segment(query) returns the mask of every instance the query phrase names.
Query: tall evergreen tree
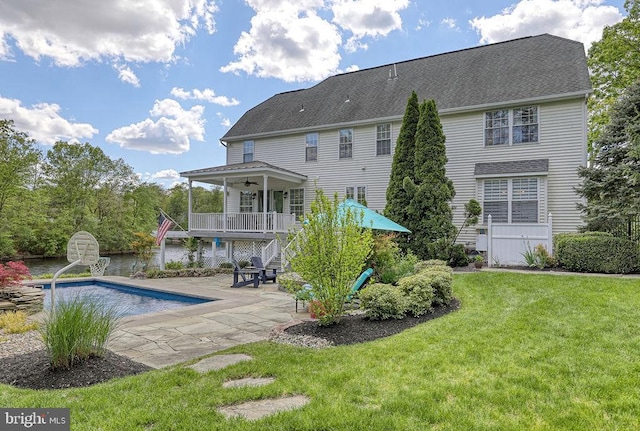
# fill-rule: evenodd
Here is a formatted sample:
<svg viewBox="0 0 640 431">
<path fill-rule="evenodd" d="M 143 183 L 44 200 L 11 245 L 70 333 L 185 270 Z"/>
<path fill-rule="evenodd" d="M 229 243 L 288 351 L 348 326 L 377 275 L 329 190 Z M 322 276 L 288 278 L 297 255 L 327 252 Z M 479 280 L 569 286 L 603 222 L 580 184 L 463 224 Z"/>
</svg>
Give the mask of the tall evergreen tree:
<svg viewBox="0 0 640 431">
<path fill-rule="evenodd" d="M 405 226 L 408 219 L 408 211 L 410 203 L 410 197 L 404 189 L 403 184 L 405 177 L 413 178 L 415 151 L 415 136 L 420 114 L 417 94 L 414 90 L 408 100 L 396 145 L 389 182 L 386 194 L 386 204 L 384 212 L 385 216 L 395 221 L 401 225 Z M 406 250 L 408 246 L 408 240 L 410 239 L 407 235 L 403 234 L 398 237 L 398 242 L 401 248 Z"/>
<path fill-rule="evenodd" d="M 445 137 L 434 100 L 423 101 L 420 107 L 420 114 L 415 137 L 414 180 L 408 177 L 403 181 L 404 188 L 411 199 L 408 211 L 408 218 L 406 227 L 412 231 L 412 239 L 409 244 L 412 251 L 419 257 L 423 259 L 431 259 L 436 258 L 449 261 L 450 255 L 450 246 L 456 233 L 456 229 L 452 221 L 453 217 L 452 213 L 451 202 L 455 194 L 453 183 L 446 175 L 445 167 L 447 162 L 445 142 Z"/>
<path fill-rule="evenodd" d="M 612 108 L 609 122 L 606 126 L 599 140 L 593 143 L 597 154 L 590 167 L 579 168 L 579 175 L 584 181 L 576 188 L 577 192 L 586 199 L 586 205 L 580 205 L 588 229 L 610 231 L 640 213 L 640 78 L 624 92 Z"/>
</svg>

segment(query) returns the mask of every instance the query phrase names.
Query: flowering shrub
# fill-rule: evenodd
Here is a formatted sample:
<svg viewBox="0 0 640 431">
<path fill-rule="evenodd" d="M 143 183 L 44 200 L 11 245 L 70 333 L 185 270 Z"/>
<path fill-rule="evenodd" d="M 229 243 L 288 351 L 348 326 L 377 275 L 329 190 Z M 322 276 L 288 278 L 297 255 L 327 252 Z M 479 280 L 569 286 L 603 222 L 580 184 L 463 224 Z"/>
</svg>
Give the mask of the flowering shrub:
<svg viewBox="0 0 640 431">
<path fill-rule="evenodd" d="M 23 262 L 15 262 L 11 261 L 4 264 L 0 264 L 0 290 L 10 287 L 22 285 L 22 280 L 31 279 L 30 272 Z"/>
</svg>

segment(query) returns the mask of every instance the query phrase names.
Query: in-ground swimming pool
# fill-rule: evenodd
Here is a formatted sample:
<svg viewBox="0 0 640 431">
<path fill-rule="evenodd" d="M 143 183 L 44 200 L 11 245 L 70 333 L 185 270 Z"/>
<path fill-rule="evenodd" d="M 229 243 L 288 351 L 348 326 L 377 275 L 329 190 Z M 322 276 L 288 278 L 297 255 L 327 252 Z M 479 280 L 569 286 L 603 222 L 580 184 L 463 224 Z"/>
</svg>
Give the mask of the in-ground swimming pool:
<svg viewBox="0 0 640 431">
<path fill-rule="evenodd" d="M 71 298 L 77 295 L 90 295 L 110 306 L 114 306 L 122 316 L 138 315 L 182 307 L 189 305 L 198 304 L 212 301 L 214 299 L 207 299 L 145 289 L 122 284 L 97 280 L 86 280 L 82 281 L 62 281 L 56 282 L 55 297 L 57 302 L 66 298 Z M 45 292 L 44 309 L 49 310 L 51 306 L 51 283 L 43 285 Z"/>
</svg>

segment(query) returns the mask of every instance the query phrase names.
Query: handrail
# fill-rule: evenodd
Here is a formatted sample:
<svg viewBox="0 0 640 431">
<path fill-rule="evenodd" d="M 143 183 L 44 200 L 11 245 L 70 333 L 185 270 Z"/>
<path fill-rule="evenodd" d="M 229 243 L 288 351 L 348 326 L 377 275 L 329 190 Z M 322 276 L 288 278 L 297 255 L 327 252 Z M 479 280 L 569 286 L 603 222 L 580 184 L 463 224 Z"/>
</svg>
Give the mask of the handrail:
<svg viewBox="0 0 640 431">
<path fill-rule="evenodd" d="M 304 229 L 305 228 L 301 228 L 296 234 L 281 251 L 281 268 L 282 272 L 285 272 L 287 267 L 289 264 L 289 260 L 288 255 L 291 254 L 292 256 L 296 256 L 290 248 L 295 241 L 299 240 L 299 238 Z"/>
<path fill-rule="evenodd" d="M 277 256 L 279 251 L 279 242 L 277 238 L 275 238 L 265 246 L 262 250 L 262 260 L 265 267 L 271 263 Z"/>
</svg>

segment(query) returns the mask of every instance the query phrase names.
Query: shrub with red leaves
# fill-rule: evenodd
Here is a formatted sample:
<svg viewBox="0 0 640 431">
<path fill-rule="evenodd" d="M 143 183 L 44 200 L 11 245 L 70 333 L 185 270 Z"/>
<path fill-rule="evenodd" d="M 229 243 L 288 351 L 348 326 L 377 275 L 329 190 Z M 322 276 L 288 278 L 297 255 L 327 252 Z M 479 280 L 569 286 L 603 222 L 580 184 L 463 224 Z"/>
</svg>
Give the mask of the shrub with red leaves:
<svg viewBox="0 0 640 431">
<path fill-rule="evenodd" d="M 21 286 L 22 284 L 22 280 L 31 279 L 29 269 L 25 266 L 23 262 L 17 262 L 11 261 L 4 264 L 0 264 L 0 290 L 4 289 L 8 287 Z"/>
</svg>

